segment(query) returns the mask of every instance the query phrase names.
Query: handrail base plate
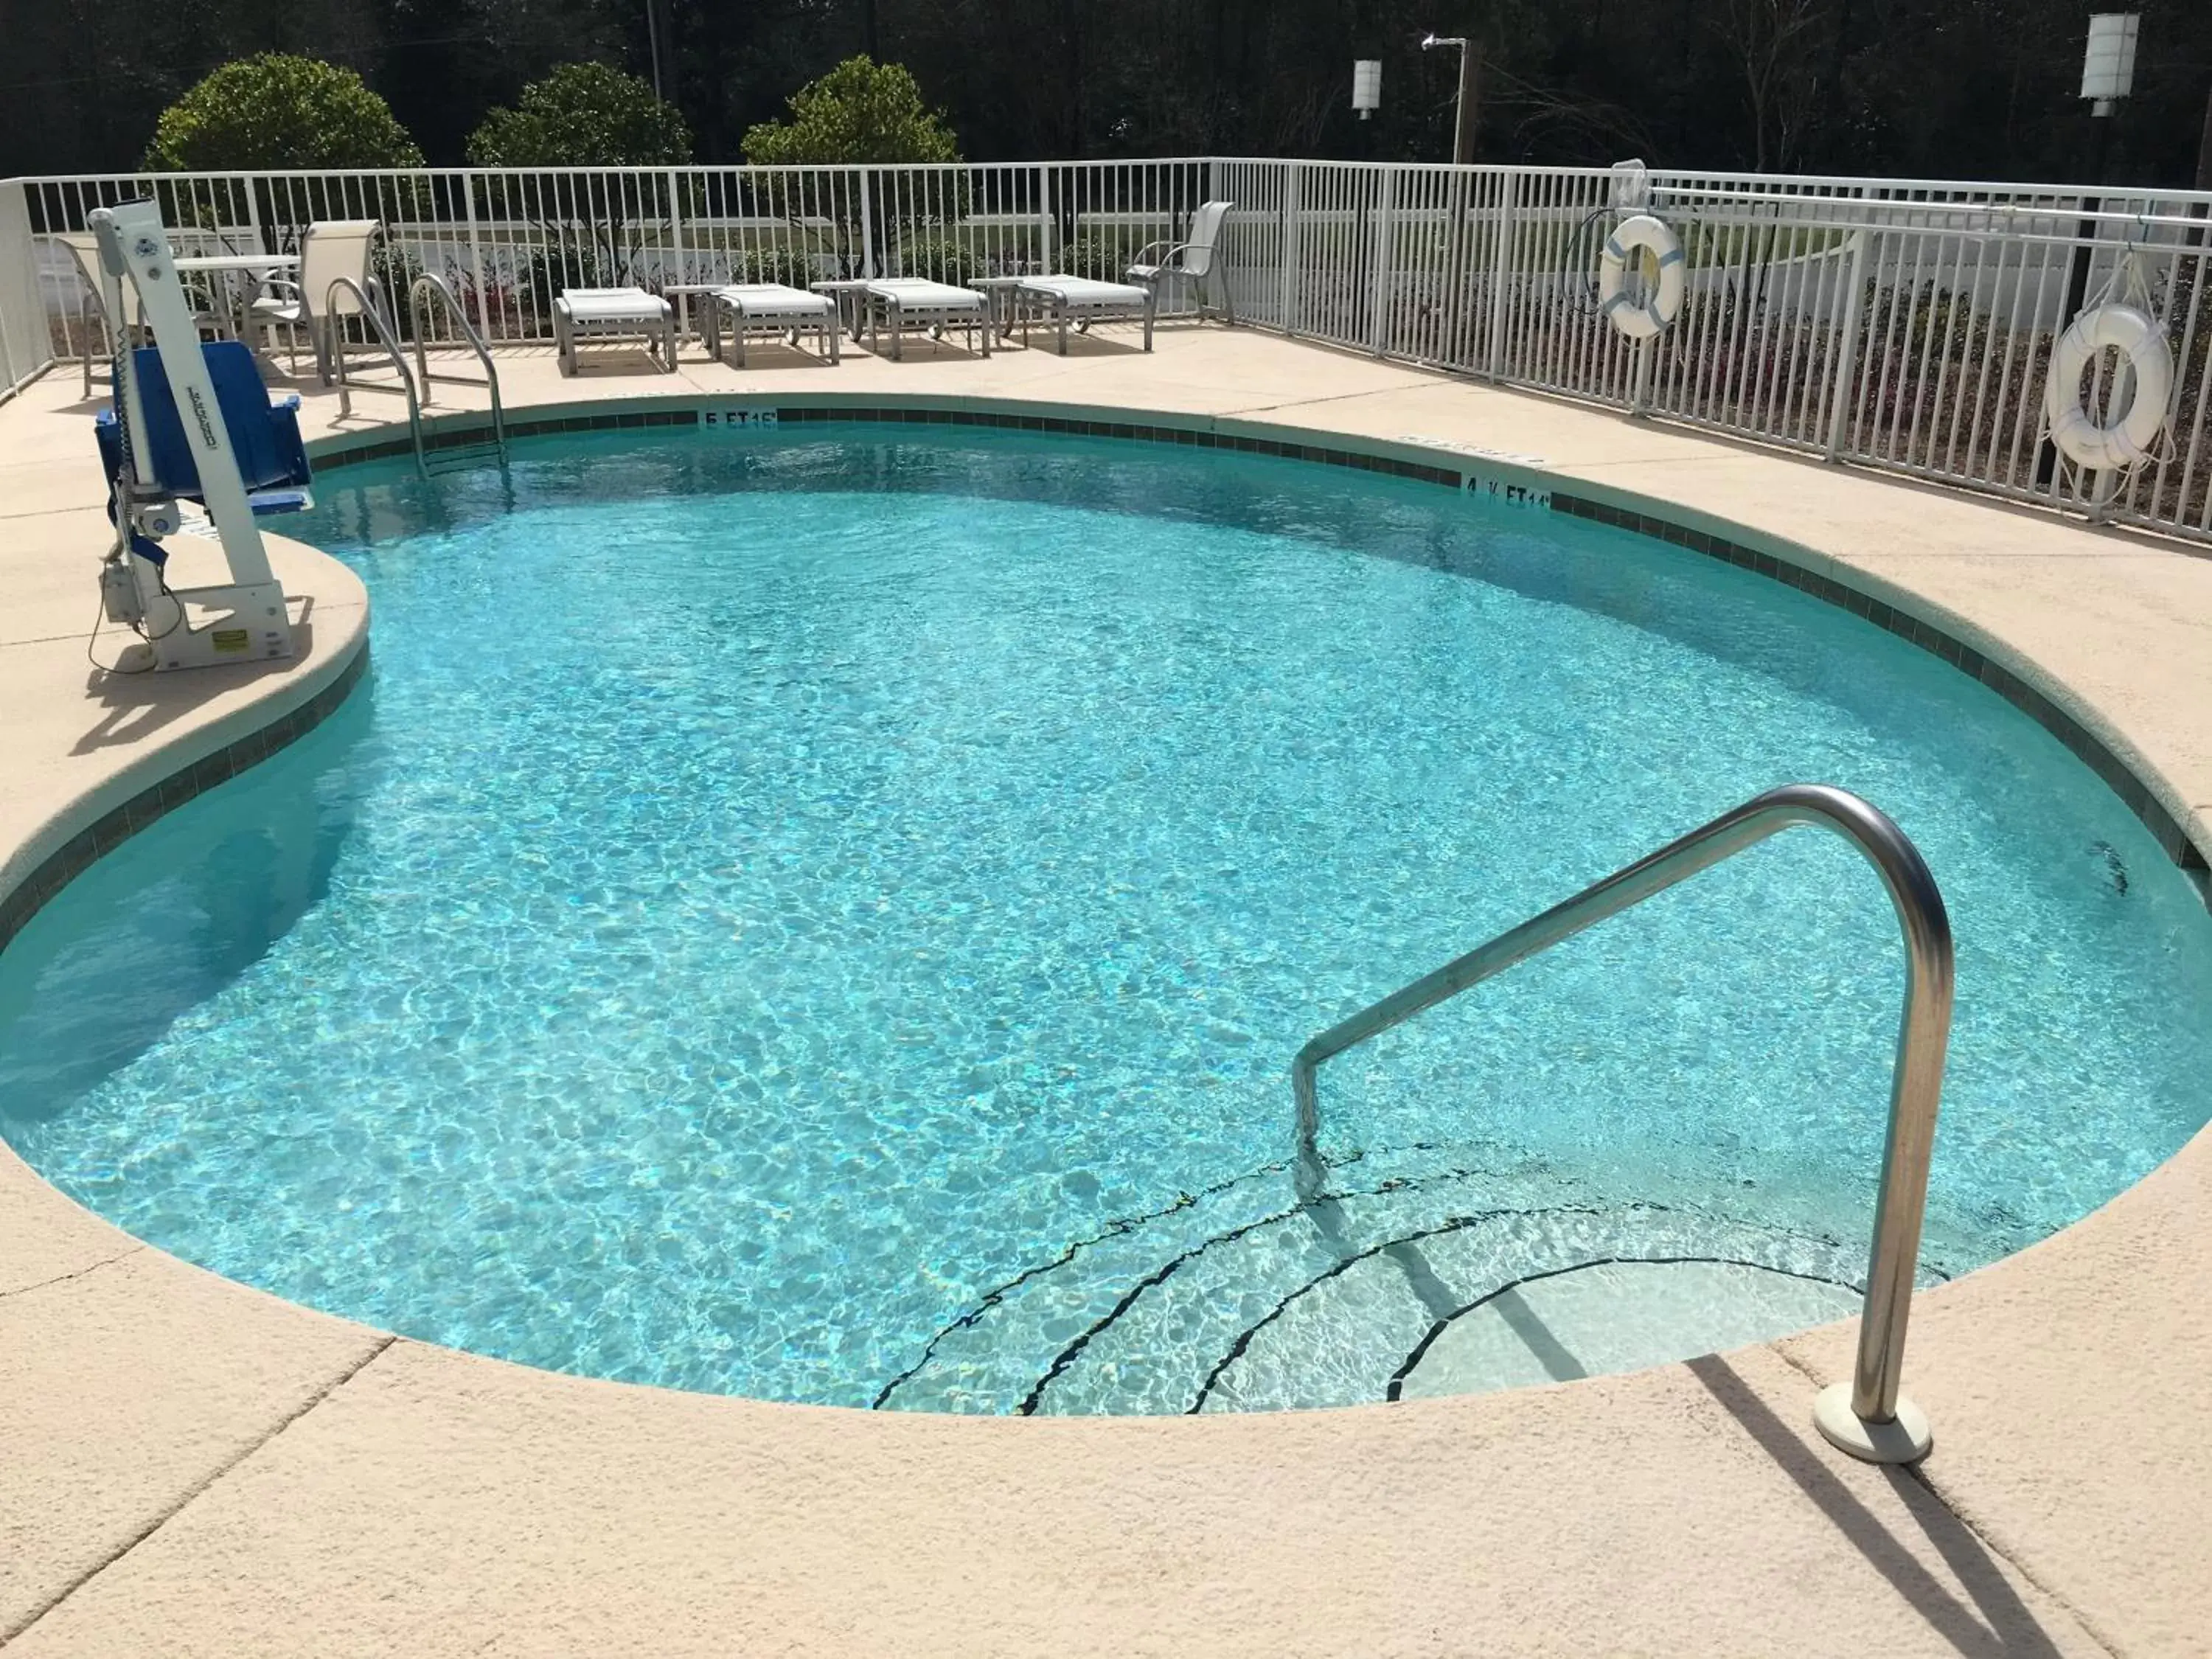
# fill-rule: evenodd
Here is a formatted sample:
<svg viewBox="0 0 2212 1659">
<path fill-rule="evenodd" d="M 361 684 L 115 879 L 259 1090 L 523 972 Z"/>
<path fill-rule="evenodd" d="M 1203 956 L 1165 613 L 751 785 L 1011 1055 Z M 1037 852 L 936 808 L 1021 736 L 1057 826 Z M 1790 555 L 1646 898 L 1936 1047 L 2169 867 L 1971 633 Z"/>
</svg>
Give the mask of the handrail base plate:
<svg viewBox="0 0 2212 1659">
<path fill-rule="evenodd" d="M 1852 1384 L 1843 1381 L 1823 1389 L 1814 1401 L 1814 1422 L 1826 1439 L 1838 1449 L 1864 1462 L 1889 1464 L 1912 1464 L 1926 1455 L 1932 1445 L 1932 1434 L 1925 1413 L 1911 1400 L 1901 1395 L 1895 1401 L 1895 1418 L 1887 1424 L 1869 1423 L 1851 1410 Z"/>
</svg>

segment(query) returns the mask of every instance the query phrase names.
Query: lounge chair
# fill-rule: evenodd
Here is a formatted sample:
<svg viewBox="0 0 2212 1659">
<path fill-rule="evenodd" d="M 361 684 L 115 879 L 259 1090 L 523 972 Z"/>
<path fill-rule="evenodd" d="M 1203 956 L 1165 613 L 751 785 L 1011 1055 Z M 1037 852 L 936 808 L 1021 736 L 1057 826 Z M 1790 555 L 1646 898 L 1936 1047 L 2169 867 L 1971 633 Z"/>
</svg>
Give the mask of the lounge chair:
<svg viewBox="0 0 2212 1659">
<path fill-rule="evenodd" d="M 1071 319 L 1079 331 L 1085 331 L 1092 322 L 1108 319 L 1141 317 L 1144 326 L 1144 350 L 1152 351 L 1158 287 L 1152 284 L 1119 284 L 1073 276 L 1048 275 L 1022 279 L 1016 289 L 1025 344 L 1028 323 L 1032 311 L 1057 324 L 1057 350 L 1065 356 Z"/>
<path fill-rule="evenodd" d="M 313 222 L 301 234 L 297 278 L 271 275 L 263 283 L 263 295 L 252 301 L 245 314 L 249 325 L 258 325 L 266 338 L 280 325 L 287 331 L 289 364 L 296 374 L 298 337 L 302 329 L 307 332 L 321 384 L 330 385 L 336 354 L 344 349 L 342 319 L 362 313 L 362 295 L 391 322 L 391 305 L 374 270 L 375 243 L 383 228 L 377 220 Z M 337 287 L 343 278 L 350 287 Z"/>
<path fill-rule="evenodd" d="M 673 313 L 667 301 L 636 287 L 566 289 L 554 300 L 555 337 L 560 372 L 572 376 L 576 371 L 576 345 L 580 337 L 599 340 L 642 339 L 665 373 L 676 373 L 678 348 Z"/>
<path fill-rule="evenodd" d="M 801 333 L 813 331 L 830 364 L 838 363 L 841 326 L 833 297 L 777 283 L 748 283 L 724 286 L 706 295 L 706 313 L 702 321 L 705 343 L 710 356 L 720 359 L 723 315 L 726 311 L 729 332 L 736 343 L 737 367 L 744 367 L 746 337 L 753 332 L 789 337 L 794 345 Z"/>
<path fill-rule="evenodd" d="M 1224 320 L 1234 325 L 1233 297 L 1220 270 L 1217 244 L 1224 218 L 1235 204 L 1225 200 L 1205 202 L 1193 214 L 1185 240 L 1157 241 L 1140 249 L 1126 273 L 1130 279 L 1156 289 L 1166 277 L 1179 276 L 1192 281 L 1199 295 L 1200 317 L 1204 314 L 1207 279 L 1215 278 L 1222 296 Z"/>
<path fill-rule="evenodd" d="M 888 278 L 868 282 L 862 293 L 872 350 L 880 325 L 887 321 L 892 332 L 892 358 L 902 359 L 902 334 L 912 330 L 927 330 L 934 339 L 948 326 L 961 326 L 968 330 L 971 350 L 980 335 L 982 356 L 989 356 L 991 312 L 986 294 L 921 278 Z"/>
</svg>

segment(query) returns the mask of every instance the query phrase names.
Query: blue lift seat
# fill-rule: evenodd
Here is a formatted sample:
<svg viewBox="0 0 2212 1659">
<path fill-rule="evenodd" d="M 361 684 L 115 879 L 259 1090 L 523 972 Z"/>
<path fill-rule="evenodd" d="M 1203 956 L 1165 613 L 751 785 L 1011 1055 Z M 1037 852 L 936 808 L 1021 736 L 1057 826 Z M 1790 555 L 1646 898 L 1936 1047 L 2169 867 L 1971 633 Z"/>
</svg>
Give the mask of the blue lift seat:
<svg viewBox="0 0 2212 1659">
<path fill-rule="evenodd" d="M 271 402 L 249 349 L 242 343 L 226 341 L 203 344 L 202 350 L 250 505 L 257 516 L 301 510 L 312 505 L 312 472 L 298 425 L 299 398 L 294 395 Z M 140 390 L 150 455 L 135 458 L 140 484 L 168 495 L 204 503 L 193 446 L 188 440 L 157 349 L 139 347 L 133 353 L 132 375 Z M 96 416 L 96 436 L 103 464 L 111 479 L 120 471 L 124 438 L 117 412 L 112 409 Z"/>
</svg>

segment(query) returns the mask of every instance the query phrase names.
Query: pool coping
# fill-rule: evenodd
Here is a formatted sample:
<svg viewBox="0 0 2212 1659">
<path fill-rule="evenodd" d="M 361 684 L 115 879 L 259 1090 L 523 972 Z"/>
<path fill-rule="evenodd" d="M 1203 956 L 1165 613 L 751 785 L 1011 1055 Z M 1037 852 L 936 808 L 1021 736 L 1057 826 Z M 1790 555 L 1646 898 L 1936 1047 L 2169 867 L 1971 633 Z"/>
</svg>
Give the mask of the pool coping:
<svg viewBox="0 0 2212 1659">
<path fill-rule="evenodd" d="M 1899 586 L 1861 570 L 1841 580 L 1841 568 L 1813 549 L 1656 497 L 1488 453 L 1473 455 L 1353 433 L 1332 434 L 1317 444 L 1314 429 L 1208 414 L 1154 412 L 1143 421 L 1097 419 L 1102 408 L 1121 416 L 1133 411 L 1114 405 L 1057 404 L 1030 398 L 975 398 L 951 394 L 872 395 L 865 401 L 831 394 L 732 395 L 696 391 L 624 399 L 621 409 L 556 398 L 526 403 L 514 431 L 678 424 L 736 411 L 747 425 L 759 410 L 799 410 L 795 424 L 833 418 L 819 410 L 840 404 L 854 411 L 842 418 L 890 418 L 928 424 L 991 424 L 1134 438 L 1147 431 L 1157 441 L 1254 449 L 1417 478 L 1460 489 L 1545 495 L 1535 505 L 1632 529 L 1752 569 L 1860 614 L 1989 684 L 2051 730 L 2122 795 L 2203 890 L 2204 854 L 2212 840 L 2202 812 L 2130 744 L 2119 720 L 1972 621 Z M 367 665 L 365 641 L 333 664 L 319 684 L 273 690 L 255 709 L 274 719 L 248 720 L 257 727 L 222 744 L 225 762 L 202 756 L 186 773 L 188 780 L 206 765 L 199 788 L 282 746 L 338 704 Z M 2155 1173 L 2082 1221 L 1960 1285 L 1990 1275 L 2009 1281 L 2051 1273 L 2053 1261 L 2079 1259 L 2074 1243 L 2094 1231 L 2109 1234 L 2123 1217 L 2166 1202 L 2182 1167 L 2207 1162 L 2208 1135 L 2201 1133 Z M 159 783 L 98 814 L 38 866 L 56 868 L 70 846 L 88 863 L 107 846 L 150 821 L 149 811 L 167 809 Z M 1845 1325 L 1804 1334 L 1757 1351 L 1778 1352 L 1816 1382 L 1833 1374 Z M 674 1403 L 701 1399 L 523 1371 L 514 1387 L 552 1396 L 580 1389 L 593 1399 L 642 1393 Z M 1662 1368 L 1613 1387 L 1611 1378 L 1571 1385 L 1564 1393 L 1588 1401 L 1590 1410 L 1622 1409 L 1620 1401 L 1660 1386 L 1662 1374 L 1684 1368 Z M 342 465 L 394 447 L 388 435 L 352 434 L 313 441 L 318 460 Z M 433 1352 L 411 1341 L 386 1338 L 314 1397 L 320 1401 L 387 1352 Z M 484 423 L 480 416 L 434 416 L 428 423 L 435 438 L 451 445 L 473 441 Z M 204 732 L 189 732 L 139 754 L 140 765 L 205 740 Z M 1261 1419 L 1230 1432 L 1290 1440 L 1297 1425 Z M 1516 1401 L 1452 1418 L 1462 1425 L 1524 1412 L 1533 1405 Z M 1946 1500 L 1980 1525 L 1984 1540 L 2000 1540 L 2004 1528 L 1953 1498 Z M 454 1356 L 479 1376 L 516 1370 L 471 1356 Z M 2115 769 L 2170 827 L 2166 834 L 2107 769 Z M 763 1407 L 779 1422 L 808 1420 L 815 1408 Z M 1930 1323 L 1941 1323 L 1954 1301 L 1933 1292 Z M 0 899 L 0 914 L 27 885 L 18 879 Z M 1101 1438 L 1122 1440 L 1127 1432 L 1108 1428 Z M 947 1431 L 962 1437 L 974 1431 L 965 1423 Z M 1105 1423 L 1150 1424 L 1154 1419 L 1103 1419 Z M 752 1408 L 757 1402 L 720 1401 L 717 1404 Z M 1913 1353 L 1907 1352 L 1908 1385 L 1913 1384 Z M 1357 1418 L 1368 1407 L 1357 1409 L 1328 1417 Z M 1939 1460 L 1946 1443 L 1939 1412 Z M 237 1295 L 257 1298 L 259 1294 L 228 1286 Z M 1877 605 L 1890 608 L 1887 621 L 1875 611 Z"/>
</svg>

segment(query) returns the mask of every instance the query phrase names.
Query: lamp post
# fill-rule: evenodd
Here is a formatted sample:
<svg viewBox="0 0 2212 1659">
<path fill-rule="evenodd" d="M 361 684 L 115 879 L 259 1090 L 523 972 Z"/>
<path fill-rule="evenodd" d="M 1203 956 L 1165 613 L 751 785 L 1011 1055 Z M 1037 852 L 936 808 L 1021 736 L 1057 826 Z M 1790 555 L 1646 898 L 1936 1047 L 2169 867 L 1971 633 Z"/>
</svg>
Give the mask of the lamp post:
<svg viewBox="0 0 2212 1659">
<path fill-rule="evenodd" d="M 1455 133 L 1452 161 L 1455 165 L 1467 165 L 1474 160 L 1475 124 L 1479 112 L 1479 78 L 1481 54 L 1480 45 L 1462 37 L 1440 37 L 1430 33 L 1420 43 L 1423 51 L 1443 47 L 1457 47 L 1460 53 L 1458 88 L 1455 97 Z"/>
<path fill-rule="evenodd" d="M 2112 119 L 2118 100 L 2130 94 L 2141 14 L 2099 14 L 2090 16 L 2080 97 L 2090 100 L 2095 134 L 2086 186 L 2101 186 L 2107 169 Z M 2081 198 L 2082 218 L 2077 226 L 2077 246 L 2070 258 L 2064 304 L 2058 326 L 2062 331 L 2080 311 L 2086 294 L 2098 229 L 2094 216 L 2101 205 L 2100 198 L 2085 191 Z M 2039 456 L 2037 483 L 2047 487 L 2056 475 L 2057 452 L 2046 440 Z"/>
<path fill-rule="evenodd" d="M 1355 59 L 1352 103 L 1361 121 L 1366 122 L 1379 106 L 1382 72 L 1381 60 Z"/>
</svg>

